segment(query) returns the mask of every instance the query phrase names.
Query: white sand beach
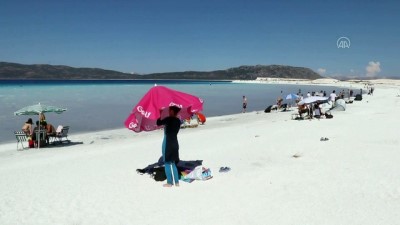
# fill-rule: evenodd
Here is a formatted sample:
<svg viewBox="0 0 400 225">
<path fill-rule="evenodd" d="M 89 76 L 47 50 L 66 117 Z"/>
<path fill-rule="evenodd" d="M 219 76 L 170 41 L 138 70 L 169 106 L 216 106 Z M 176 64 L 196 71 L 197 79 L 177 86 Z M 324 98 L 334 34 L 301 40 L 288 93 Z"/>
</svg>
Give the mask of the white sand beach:
<svg viewBox="0 0 400 225">
<path fill-rule="evenodd" d="M 126 129 L 122 129 L 74 135 L 72 126 L 70 139 L 74 144 L 47 148 L 16 151 L 16 143 L 0 145 L 0 225 L 69 225 L 190 224 L 254 224 L 295 225 L 347 224 L 356 225 L 397 224 L 400 219 L 400 153 L 399 118 L 400 106 L 399 88 L 388 87 L 387 84 L 377 85 L 374 96 L 364 95 L 363 101 L 347 105 L 347 111 L 333 113 L 334 119 L 291 121 L 291 112 L 268 113 L 257 112 L 208 118 L 206 125 L 191 129 L 182 129 L 179 134 L 181 160 L 203 160 L 203 166 L 211 168 L 214 177 L 206 181 L 182 182 L 180 187 L 166 188 L 146 175 L 138 175 L 135 170 L 157 161 L 161 154 L 162 131 L 136 134 Z M 217 172 L 221 166 L 229 166 L 232 170 L 224 174 Z M 329 141 L 320 141 L 320 137 L 328 137 Z"/>
</svg>

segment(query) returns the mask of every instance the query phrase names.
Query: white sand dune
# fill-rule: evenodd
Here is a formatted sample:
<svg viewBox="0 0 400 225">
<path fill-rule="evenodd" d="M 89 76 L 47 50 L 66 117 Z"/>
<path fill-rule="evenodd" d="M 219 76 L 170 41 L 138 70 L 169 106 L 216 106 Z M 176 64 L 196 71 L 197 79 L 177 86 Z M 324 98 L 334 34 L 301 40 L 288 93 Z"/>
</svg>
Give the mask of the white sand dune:
<svg viewBox="0 0 400 225">
<path fill-rule="evenodd" d="M 135 170 L 156 162 L 161 153 L 162 131 L 136 134 L 124 129 L 74 135 L 70 138 L 76 145 L 18 151 L 15 144 L 0 145 L 0 225 L 36 225 L 153 224 L 293 224 L 301 225 L 342 224 L 396 224 L 400 219 L 400 141 L 398 129 L 400 120 L 400 100 L 396 89 L 382 88 L 377 87 L 374 96 L 365 96 L 363 101 L 348 105 L 346 112 L 335 112 L 333 120 L 291 121 L 291 113 L 250 113 L 210 118 L 206 125 L 193 129 L 183 129 L 179 135 L 181 160 L 204 160 L 204 165 L 211 168 L 214 178 L 207 181 L 196 181 L 190 184 L 182 182 L 179 188 L 163 188 L 162 183 L 156 182 L 145 175 L 138 175 Z M 227 173 L 217 173 L 220 166 L 228 166 L 233 169 Z M 321 142 L 320 137 L 328 137 L 329 141 Z"/>
<path fill-rule="evenodd" d="M 320 78 L 322 79 L 318 79 L 311 81 L 311 83 L 316 84 L 334 84 L 339 82 L 339 80 L 331 78 Z"/>
</svg>

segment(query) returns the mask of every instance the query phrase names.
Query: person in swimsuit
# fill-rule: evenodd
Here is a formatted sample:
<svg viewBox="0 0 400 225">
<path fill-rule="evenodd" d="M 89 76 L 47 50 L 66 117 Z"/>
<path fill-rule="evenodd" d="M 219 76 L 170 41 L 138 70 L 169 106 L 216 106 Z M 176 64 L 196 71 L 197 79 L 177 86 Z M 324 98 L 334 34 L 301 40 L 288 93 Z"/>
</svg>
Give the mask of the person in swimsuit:
<svg viewBox="0 0 400 225">
<path fill-rule="evenodd" d="M 179 145 L 177 135 L 180 129 L 181 123 L 180 119 L 176 117 L 180 110 L 177 106 L 169 106 L 169 116 L 163 119 L 159 118 L 157 121 L 157 126 L 164 126 L 164 137 L 162 147 L 162 156 L 164 161 L 166 177 L 167 177 L 167 183 L 162 186 L 166 187 L 172 187 L 174 183 L 176 187 L 179 186 L 179 176 L 178 171 L 176 165 L 179 161 Z"/>
</svg>

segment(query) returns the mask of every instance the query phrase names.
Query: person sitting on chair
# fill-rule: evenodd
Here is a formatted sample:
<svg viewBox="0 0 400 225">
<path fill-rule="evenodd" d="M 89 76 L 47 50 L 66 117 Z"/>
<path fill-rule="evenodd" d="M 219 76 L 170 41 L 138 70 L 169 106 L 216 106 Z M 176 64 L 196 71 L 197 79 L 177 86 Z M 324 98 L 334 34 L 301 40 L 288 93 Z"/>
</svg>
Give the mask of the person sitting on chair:
<svg viewBox="0 0 400 225">
<path fill-rule="evenodd" d="M 32 136 L 33 130 L 33 126 L 32 128 L 33 123 L 32 118 L 29 118 L 25 123 L 22 128 L 22 131 L 28 136 Z"/>
<path fill-rule="evenodd" d="M 322 114 L 321 110 L 320 105 L 318 102 L 316 105 L 315 103 L 314 110 L 314 117 L 318 119 L 320 119 Z"/>
<path fill-rule="evenodd" d="M 37 131 L 46 129 L 42 126 L 42 122 L 39 127 L 39 121 L 36 121 L 36 126 L 33 130 L 32 137 L 33 142 L 34 140 L 36 147 L 38 143 L 37 137 L 38 138 L 36 134 L 37 134 Z"/>
<path fill-rule="evenodd" d="M 49 144 L 49 138 L 50 136 L 54 136 L 56 135 L 56 131 L 53 125 L 52 124 L 48 124 L 46 121 L 42 122 L 42 126 L 45 128 L 47 136 L 46 134 L 46 143 Z"/>
<path fill-rule="evenodd" d="M 40 113 L 39 116 L 40 123 L 46 122 L 46 118 L 44 114 L 45 113 Z"/>
<path fill-rule="evenodd" d="M 276 104 L 277 104 L 278 109 L 280 109 L 282 105 L 283 99 L 280 97 L 278 97 L 277 100 Z"/>
<path fill-rule="evenodd" d="M 305 104 L 301 105 L 298 105 L 298 112 L 300 117 L 303 118 L 302 114 L 304 113 L 308 113 L 308 110 Z"/>
</svg>

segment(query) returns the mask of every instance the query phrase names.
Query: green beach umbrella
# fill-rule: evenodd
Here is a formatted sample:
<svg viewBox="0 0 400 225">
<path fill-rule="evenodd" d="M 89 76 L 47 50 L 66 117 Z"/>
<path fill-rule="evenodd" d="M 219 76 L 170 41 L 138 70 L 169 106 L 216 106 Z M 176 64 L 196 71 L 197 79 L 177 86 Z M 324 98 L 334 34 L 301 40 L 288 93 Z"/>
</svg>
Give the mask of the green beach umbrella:
<svg viewBox="0 0 400 225">
<path fill-rule="evenodd" d="M 14 115 L 39 115 L 43 113 L 52 112 L 59 114 L 65 111 L 67 109 L 58 107 L 45 105 L 38 103 L 38 104 L 25 107 L 15 112 L 14 111 Z M 37 143 L 39 144 L 38 146 L 40 149 L 40 141 Z M 40 131 L 40 125 L 39 127 L 39 133 Z"/>
<path fill-rule="evenodd" d="M 45 105 L 39 103 L 39 104 L 28 106 L 21 109 L 15 112 L 14 111 L 14 115 L 38 115 L 42 113 L 53 112 L 60 114 L 61 113 L 65 111 L 67 109 L 58 107 Z"/>
</svg>

